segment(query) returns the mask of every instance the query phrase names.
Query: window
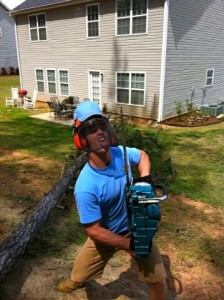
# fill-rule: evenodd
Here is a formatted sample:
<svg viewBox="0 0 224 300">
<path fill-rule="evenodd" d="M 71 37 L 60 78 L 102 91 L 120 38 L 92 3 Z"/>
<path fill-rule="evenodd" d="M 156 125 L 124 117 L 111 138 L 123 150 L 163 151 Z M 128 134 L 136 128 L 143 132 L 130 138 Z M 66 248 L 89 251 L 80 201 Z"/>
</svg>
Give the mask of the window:
<svg viewBox="0 0 224 300">
<path fill-rule="evenodd" d="M 2 32 L 1 26 L 0 28 L 0 38 L 2 38 L 3 37 Z"/>
<path fill-rule="evenodd" d="M 88 5 L 86 6 L 87 22 L 87 36 L 90 37 L 98 37 L 99 35 L 99 5 L 97 4 L 93 5 Z"/>
<path fill-rule="evenodd" d="M 69 95 L 69 91 L 68 76 L 68 71 L 66 70 L 59 70 L 59 79 L 60 91 L 60 95 L 67 96 Z"/>
<path fill-rule="evenodd" d="M 206 72 L 206 81 L 205 85 L 206 87 L 213 86 L 214 76 L 214 69 L 207 69 Z"/>
<path fill-rule="evenodd" d="M 147 0 L 117 0 L 116 5 L 117 5 L 116 10 L 117 8 L 117 35 L 141 34 L 147 32 Z"/>
<path fill-rule="evenodd" d="M 144 105 L 145 93 L 145 74 L 143 73 L 136 73 L 132 72 L 126 73 L 119 73 L 121 72 L 117 73 L 117 82 L 116 86 L 117 90 L 117 103 L 129 104 L 134 105 L 139 105 L 143 106 Z"/>
<path fill-rule="evenodd" d="M 48 89 L 48 93 L 52 94 L 56 94 L 56 83 L 55 70 L 49 69 L 47 71 L 47 79 Z"/>
<path fill-rule="evenodd" d="M 44 81 L 44 73 L 43 69 L 36 69 L 36 84 L 38 92 L 45 92 Z"/>
<path fill-rule="evenodd" d="M 30 15 L 29 18 L 30 36 L 30 40 L 33 41 L 42 41 L 47 39 L 46 34 L 46 15 L 44 14 L 38 14 L 36 15 Z"/>
</svg>

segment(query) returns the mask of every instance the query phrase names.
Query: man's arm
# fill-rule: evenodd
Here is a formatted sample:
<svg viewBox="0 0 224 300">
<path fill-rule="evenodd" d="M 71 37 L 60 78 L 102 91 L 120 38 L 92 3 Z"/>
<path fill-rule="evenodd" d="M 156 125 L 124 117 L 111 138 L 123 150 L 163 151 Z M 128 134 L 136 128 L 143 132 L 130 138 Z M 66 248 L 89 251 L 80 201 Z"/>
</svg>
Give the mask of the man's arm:
<svg viewBox="0 0 224 300">
<path fill-rule="evenodd" d="M 84 225 L 84 228 L 87 235 L 89 237 L 96 242 L 109 246 L 123 250 L 129 250 L 130 248 L 130 238 L 124 237 L 114 233 L 100 226 L 100 221 L 98 221 L 93 223 Z"/>
<path fill-rule="evenodd" d="M 145 176 L 150 175 L 151 165 L 150 160 L 148 155 L 145 151 L 141 150 L 138 149 L 140 153 L 141 157 L 141 159 L 138 165 L 138 170 L 141 177 Z"/>
</svg>

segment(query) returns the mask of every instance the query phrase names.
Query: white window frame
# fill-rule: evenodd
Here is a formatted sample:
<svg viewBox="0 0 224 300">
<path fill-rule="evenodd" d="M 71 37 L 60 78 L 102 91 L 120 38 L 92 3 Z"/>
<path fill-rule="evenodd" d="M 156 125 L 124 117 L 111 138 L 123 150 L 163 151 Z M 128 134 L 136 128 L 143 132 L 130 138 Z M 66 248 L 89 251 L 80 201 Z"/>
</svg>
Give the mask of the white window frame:
<svg viewBox="0 0 224 300">
<path fill-rule="evenodd" d="M 46 13 L 41 13 L 37 14 L 34 14 L 28 15 L 28 19 L 29 29 L 30 42 L 42 42 L 47 41 L 47 26 Z M 44 15 L 45 17 L 45 26 L 39 26 L 38 21 L 38 16 L 40 15 Z M 36 17 L 36 26 L 35 28 L 31 28 L 30 25 L 30 17 L 31 17 L 34 16 Z M 42 29 L 45 28 L 46 34 L 46 39 L 40 39 L 40 32 L 39 34 L 40 29 Z M 37 31 L 37 38 L 36 40 L 32 40 L 31 37 L 31 31 L 34 29 L 38 30 Z"/>
<path fill-rule="evenodd" d="M 47 68 L 46 70 L 46 74 L 47 88 L 48 94 L 56 95 L 57 93 L 57 80 L 56 76 L 57 72 L 56 74 L 56 69 L 51 68 Z M 48 71 L 54 71 L 54 73 L 55 81 L 53 81 L 49 80 L 48 75 Z M 53 84 L 52 83 L 55 85 L 55 93 L 51 93 L 49 90 L 49 83 Z"/>
<path fill-rule="evenodd" d="M 86 5 L 86 37 L 89 38 L 96 38 L 100 37 L 100 8 L 99 3 L 94 3 L 96 4 L 92 4 Z M 92 6 L 97 6 L 98 8 L 98 20 L 90 21 L 88 19 L 88 8 Z M 89 29 L 88 25 L 92 23 L 96 23 L 97 21 L 98 25 L 98 35 L 90 36 L 89 35 Z"/>
<path fill-rule="evenodd" d="M 129 0 L 130 2 L 130 12 L 129 16 L 122 17 L 118 17 L 117 4 L 118 0 L 116 0 L 115 3 L 116 9 L 115 7 L 116 15 L 116 36 L 121 36 L 134 35 L 138 35 L 147 34 L 148 32 L 148 0 L 146 0 L 146 13 L 144 14 L 137 15 L 133 15 L 133 0 Z M 133 19 L 135 18 L 142 17 L 140 16 L 145 16 L 146 18 L 146 25 L 145 32 L 137 33 L 133 33 Z M 118 20 L 122 20 L 120 19 L 129 19 L 129 33 L 119 34 L 118 31 Z"/>
<path fill-rule="evenodd" d="M 64 96 L 66 97 L 70 95 L 70 90 L 69 81 L 70 83 L 69 78 L 69 70 L 67 69 L 59 69 L 58 72 L 58 78 L 59 86 L 60 96 Z M 68 82 L 62 82 L 61 80 L 60 73 L 61 71 L 66 72 L 67 72 L 67 74 Z M 67 84 L 68 86 L 68 94 L 64 95 L 66 94 L 62 94 L 62 91 L 61 84 Z"/>
<path fill-rule="evenodd" d="M 207 69 L 206 70 L 206 76 L 205 85 L 206 87 L 210 87 L 213 86 L 214 80 L 214 73 L 215 69 L 213 68 L 209 68 Z M 209 76 L 209 72 L 211 72 L 212 70 L 212 76 Z M 208 80 L 209 82 L 211 79 L 211 84 L 208 84 Z"/>
<path fill-rule="evenodd" d="M 117 104 L 128 105 L 136 106 L 140 107 L 144 107 L 145 105 L 146 86 L 146 72 L 134 71 L 129 72 L 123 71 L 125 72 L 119 71 L 117 72 L 116 73 L 116 102 Z M 129 92 L 128 101 L 129 99 L 128 103 L 126 103 L 118 102 L 118 88 L 123 89 L 119 87 L 118 86 L 118 74 L 129 74 L 129 84 L 128 88 L 122 88 L 128 90 Z M 137 74 L 144 75 L 144 89 L 140 89 L 134 88 L 131 87 L 131 82 L 132 74 Z M 132 90 L 143 91 L 144 93 L 143 100 L 143 104 L 135 104 L 131 103 L 131 92 Z"/>
<path fill-rule="evenodd" d="M 0 38 L 4 37 L 3 36 L 2 32 L 2 28 L 0 26 Z"/>
<path fill-rule="evenodd" d="M 39 94 L 40 93 L 45 93 L 45 73 L 43 68 L 35 68 L 35 76 L 36 84 L 36 88 Z M 37 70 L 39 70 L 43 72 L 43 80 L 41 80 L 37 79 Z M 43 83 L 44 91 L 39 91 L 38 86 L 38 82 L 42 82 Z"/>
</svg>

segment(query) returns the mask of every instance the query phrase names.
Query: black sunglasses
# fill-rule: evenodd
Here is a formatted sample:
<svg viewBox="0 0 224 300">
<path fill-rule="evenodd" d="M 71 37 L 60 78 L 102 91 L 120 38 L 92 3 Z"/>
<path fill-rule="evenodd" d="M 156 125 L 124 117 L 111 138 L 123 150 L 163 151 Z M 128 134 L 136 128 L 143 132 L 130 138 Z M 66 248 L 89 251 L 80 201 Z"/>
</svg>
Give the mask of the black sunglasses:
<svg viewBox="0 0 224 300">
<path fill-rule="evenodd" d="M 95 133 L 98 129 L 102 130 L 103 131 L 108 131 L 109 126 L 109 122 L 107 118 L 95 118 L 84 122 L 79 128 L 78 130 L 78 134 L 85 137 L 86 135 Z"/>
</svg>

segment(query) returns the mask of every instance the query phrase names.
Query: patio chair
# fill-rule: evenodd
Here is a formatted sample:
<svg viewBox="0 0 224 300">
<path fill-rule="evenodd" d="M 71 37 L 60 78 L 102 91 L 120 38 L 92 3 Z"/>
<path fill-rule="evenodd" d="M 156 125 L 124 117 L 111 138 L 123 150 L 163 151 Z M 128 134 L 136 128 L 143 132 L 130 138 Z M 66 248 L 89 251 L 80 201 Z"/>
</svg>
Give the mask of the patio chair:
<svg viewBox="0 0 224 300">
<path fill-rule="evenodd" d="M 4 105 L 9 106 L 15 106 L 16 103 L 19 106 L 21 106 L 22 102 L 20 98 L 19 97 L 18 91 L 18 87 L 14 88 L 12 86 L 11 91 L 11 97 L 6 97 L 6 104 Z"/>
<path fill-rule="evenodd" d="M 26 109 L 36 109 L 36 103 L 37 93 L 37 89 L 34 89 L 33 94 L 31 99 L 27 98 L 24 99 L 23 108 Z"/>
</svg>

